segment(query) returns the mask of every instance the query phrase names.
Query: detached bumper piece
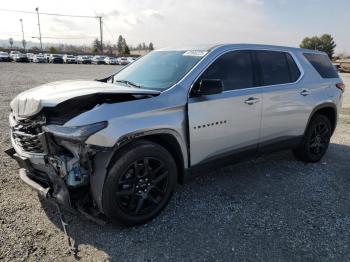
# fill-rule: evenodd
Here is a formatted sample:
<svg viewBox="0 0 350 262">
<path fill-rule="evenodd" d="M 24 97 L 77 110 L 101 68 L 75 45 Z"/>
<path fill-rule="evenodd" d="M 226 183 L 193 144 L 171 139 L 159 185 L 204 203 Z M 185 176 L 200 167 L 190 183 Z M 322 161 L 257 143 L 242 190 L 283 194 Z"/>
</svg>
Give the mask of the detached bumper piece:
<svg viewBox="0 0 350 262">
<path fill-rule="evenodd" d="M 33 169 L 29 160 L 17 154 L 15 150 L 12 148 L 5 151 L 6 155 L 7 154 L 15 160 L 16 160 L 20 167 L 19 174 L 22 181 L 36 191 L 43 197 L 54 201 L 68 208 L 72 209 L 69 192 L 67 187 L 62 178 L 58 174 L 56 170 L 51 166 L 53 165 L 48 164 L 48 168 L 47 177 L 44 178 L 41 176 Z M 45 182 L 42 180 L 46 180 Z"/>
<path fill-rule="evenodd" d="M 26 169 L 22 168 L 19 171 L 19 175 L 22 181 L 36 191 L 43 197 L 45 198 L 49 198 L 49 193 L 50 189 L 49 187 L 45 188 L 30 178 L 28 177 Z"/>
</svg>

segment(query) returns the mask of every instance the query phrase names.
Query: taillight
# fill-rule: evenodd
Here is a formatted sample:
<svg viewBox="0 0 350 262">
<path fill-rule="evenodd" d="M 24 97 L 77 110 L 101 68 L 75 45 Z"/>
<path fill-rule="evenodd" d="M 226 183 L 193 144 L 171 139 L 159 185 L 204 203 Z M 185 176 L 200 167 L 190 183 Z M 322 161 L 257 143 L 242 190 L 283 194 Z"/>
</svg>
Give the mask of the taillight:
<svg viewBox="0 0 350 262">
<path fill-rule="evenodd" d="M 345 84 L 343 83 L 338 83 L 337 82 L 336 87 L 342 91 L 343 93 L 345 90 Z"/>
</svg>

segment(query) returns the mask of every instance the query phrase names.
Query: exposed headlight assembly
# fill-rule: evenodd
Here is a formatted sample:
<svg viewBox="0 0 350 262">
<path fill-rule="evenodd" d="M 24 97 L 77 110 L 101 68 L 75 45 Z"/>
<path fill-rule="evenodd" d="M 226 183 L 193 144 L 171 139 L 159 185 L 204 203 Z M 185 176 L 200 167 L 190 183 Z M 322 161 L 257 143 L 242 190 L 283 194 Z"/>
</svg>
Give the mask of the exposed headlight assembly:
<svg viewBox="0 0 350 262">
<path fill-rule="evenodd" d="M 108 122 L 106 121 L 101 121 L 103 122 L 99 122 L 87 125 L 81 126 L 72 127 L 68 127 L 57 125 L 48 125 L 44 127 L 43 126 L 43 130 L 52 134 L 57 137 L 59 137 L 68 140 L 78 141 L 82 142 L 86 140 L 92 135 L 108 126 Z"/>
</svg>

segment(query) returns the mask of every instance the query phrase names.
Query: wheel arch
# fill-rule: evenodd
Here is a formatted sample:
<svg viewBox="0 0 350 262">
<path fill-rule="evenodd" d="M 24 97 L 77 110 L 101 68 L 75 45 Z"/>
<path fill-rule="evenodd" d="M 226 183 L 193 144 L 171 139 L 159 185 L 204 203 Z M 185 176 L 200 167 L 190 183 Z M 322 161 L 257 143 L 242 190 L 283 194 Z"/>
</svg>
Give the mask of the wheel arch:
<svg viewBox="0 0 350 262">
<path fill-rule="evenodd" d="M 113 155 L 108 164 L 108 169 L 115 158 L 118 157 L 118 152 L 127 145 L 141 139 L 150 141 L 158 144 L 164 147 L 173 157 L 175 161 L 178 168 L 178 183 L 183 183 L 185 174 L 185 170 L 188 166 L 188 154 L 187 147 L 185 143 L 180 136 L 177 131 L 170 129 L 158 129 L 154 130 L 139 132 L 126 135 L 120 138 L 116 144 L 115 151 L 114 149 Z"/>
<path fill-rule="evenodd" d="M 326 116 L 330 121 L 332 125 L 332 135 L 337 125 L 337 108 L 335 104 L 331 103 L 324 103 L 315 107 L 311 113 L 307 123 L 307 125 L 304 132 L 305 133 L 309 124 L 311 120 L 315 115 L 320 114 Z"/>
</svg>

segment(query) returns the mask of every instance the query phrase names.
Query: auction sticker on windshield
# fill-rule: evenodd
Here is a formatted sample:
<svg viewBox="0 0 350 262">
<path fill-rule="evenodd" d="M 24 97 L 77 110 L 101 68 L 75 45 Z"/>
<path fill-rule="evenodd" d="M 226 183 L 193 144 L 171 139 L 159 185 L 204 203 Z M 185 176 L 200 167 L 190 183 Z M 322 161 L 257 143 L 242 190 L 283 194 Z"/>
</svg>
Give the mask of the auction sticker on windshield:
<svg viewBox="0 0 350 262">
<path fill-rule="evenodd" d="M 188 50 L 190 51 L 186 51 L 183 55 L 184 56 L 197 56 L 202 57 L 208 53 L 208 51 L 196 50 Z"/>
</svg>

